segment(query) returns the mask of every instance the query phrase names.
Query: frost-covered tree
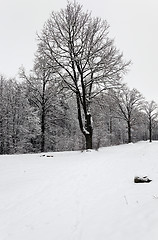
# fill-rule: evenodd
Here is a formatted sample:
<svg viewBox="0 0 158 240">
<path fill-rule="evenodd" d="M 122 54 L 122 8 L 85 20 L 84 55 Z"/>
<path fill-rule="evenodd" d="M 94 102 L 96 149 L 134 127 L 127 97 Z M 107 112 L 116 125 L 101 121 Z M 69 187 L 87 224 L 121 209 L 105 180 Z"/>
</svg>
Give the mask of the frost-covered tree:
<svg viewBox="0 0 158 240">
<path fill-rule="evenodd" d="M 147 115 L 148 121 L 149 137 L 149 141 L 152 142 L 152 132 L 154 125 L 156 119 L 158 115 L 158 111 L 157 113 L 158 108 L 157 104 L 153 101 L 149 102 L 145 102 L 144 108 L 145 112 Z"/>
<path fill-rule="evenodd" d="M 92 112 L 94 115 L 93 119 L 94 121 L 94 145 L 97 149 L 100 146 L 104 147 L 106 146 L 119 144 L 124 143 L 127 141 L 126 126 L 125 121 L 117 117 L 116 116 L 116 111 L 117 105 L 116 105 L 114 100 L 111 96 L 109 92 L 105 93 L 107 94 L 103 93 L 101 94 L 96 97 L 92 104 Z M 97 115 L 95 114 L 97 111 Z"/>
<path fill-rule="evenodd" d="M 20 77 L 23 78 L 26 82 L 29 100 L 32 105 L 38 109 L 40 120 L 41 135 L 40 139 L 41 145 L 41 152 L 45 152 L 46 131 L 47 125 L 47 119 L 48 113 L 52 107 L 53 106 L 57 104 L 57 98 L 58 86 L 56 83 L 54 75 L 54 69 L 48 67 L 47 63 L 47 59 L 46 56 L 42 55 L 36 54 L 35 63 L 34 62 L 34 67 L 29 76 L 25 73 L 25 71 L 22 67 L 20 70 Z"/>
<path fill-rule="evenodd" d="M 34 149 L 32 142 L 36 137 L 38 133 L 38 127 L 37 129 L 38 124 L 36 120 L 36 114 L 30 106 L 22 84 L 18 82 L 14 79 L 8 79 L 1 76 L 0 81 L 1 88 L 0 89 L 0 102 L 1 106 L 0 111 L 0 154 L 8 154 L 18 152 L 24 153 L 25 152 L 33 151 L 33 147 Z M 34 150 L 37 151 L 37 147 Z"/>
<path fill-rule="evenodd" d="M 78 125 L 76 121 L 76 117 L 74 103 L 73 98 L 66 100 L 64 99 L 66 98 L 60 98 L 62 99 L 58 100 L 58 105 L 51 110 L 48 114 L 47 119 L 47 132 L 46 130 L 48 140 L 46 144 L 46 148 L 49 152 L 51 150 L 55 151 L 72 150 L 77 150 L 81 148 L 82 147 L 81 140 L 80 132 L 78 128 Z"/>
<path fill-rule="evenodd" d="M 140 92 L 136 89 L 134 89 L 130 90 L 128 87 L 124 86 L 117 91 L 111 91 L 111 96 L 112 96 L 117 107 L 117 108 L 114 109 L 115 113 L 115 117 L 116 117 L 125 121 L 127 125 L 128 133 L 128 142 L 130 143 L 132 140 L 132 129 L 136 124 L 138 121 L 140 114 L 140 110 L 141 110 L 143 105 L 144 99 Z"/>
<path fill-rule="evenodd" d="M 40 127 L 41 131 L 40 138 L 40 143 L 41 147 L 40 148 L 41 152 L 47 151 L 51 151 L 68 150 L 68 145 L 66 148 L 66 144 L 62 143 L 64 138 L 68 142 L 66 139 L 70 133 L 68 133 L 72 128 L 70 122 L 73 122 L 73 119 L 69 118 L 70 112 L 69 106 L 63 96 L 65 93 L 62 91 L 63 87 L 58 80 L 58 76 L 56 73 L 57 69 L 55 68 L 49 67 L 49 62 L 46 56 L 42 54 L 38 51 L 36 55 L 34 67 L 28 76 L 26 74 L 24 69 L 21 68 L 20 75 L 25 81 L 26 88 L 28 93 L 28 98 L 31 106 L 35 107 L 37 109 L 40 120 Z"/>
<path fill-rule="evenodd" d="M 0 154 L 3 154 L 4 152 L 4 143 L 5 133 L 4 129 L 6 113 L 5 102 L 5 87 L 6 83 L 5 83 L 6 81 L 4 77 L 5 76 L 0 75 Z"/>
<path fill-rule="evenodd" d="M 128 62 L 123 61 L 123 56 L 115 47 L 112 40 L 108 37 L 109 27 L 106 21 L 104 21 L 99 18 L 93 18 L 90 13 L 84 12 L 81 5 L 75 2 L 72 3 L 68 2 L 66 8 L 58 12 L 52 12 L 50 17 L 45 24 L 42 32 L 39 38 L 39 50 L 48 60 L 47 65 L 53 69 L 56 68 L 61 83 L 67 90 L 75 95 L 76 101 L 77 112 L 80 130 L 85 137 L 87 150 L 92 148 L 92 139 L 93 131 L 91 111 L 91 104 L 93 99 L 100 93 L 111 87 L 116 87 L 119 83 L 129 64 Z"/>
</svg>

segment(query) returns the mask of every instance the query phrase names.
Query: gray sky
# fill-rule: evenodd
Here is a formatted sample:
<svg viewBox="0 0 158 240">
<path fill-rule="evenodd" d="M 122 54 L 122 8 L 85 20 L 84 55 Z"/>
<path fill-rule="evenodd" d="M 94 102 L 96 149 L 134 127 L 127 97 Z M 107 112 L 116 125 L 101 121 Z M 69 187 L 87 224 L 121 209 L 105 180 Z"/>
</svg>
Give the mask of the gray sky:
<svg viewBox="0 0 158 240">
<path fill-rule="evenodd" d="M 128 86 L 137 88 L 148 100 L 155 100 L 158 104 L 158 63 L 157 59 L 158 53 L 158 0 L 78 0 L 79 3 L 83 4 L 84 9 L 91 11 L 93 16 L 97 16 L 107 20 L 110 26 L 110 36 L 115 39 L 115 44 L 124 54 L 124 58 L 127 60 L 132 60 L 132 65 L 129 73 L 125 76 L 124 81 L 127 82 Z M 7 77 L 12 77 L 17 76 L 19 67 L 23 65 L 28 70 L 32 69 L 34 56 L 37 44 L 36 39 L 36 32 L 39 33 L 42 28 L 44 23 L 49 17 L 52 10 L 57 11 L 66 6 L 67 0 L 0 0 L 0 73 L 5 75 Z"/>
</svg>

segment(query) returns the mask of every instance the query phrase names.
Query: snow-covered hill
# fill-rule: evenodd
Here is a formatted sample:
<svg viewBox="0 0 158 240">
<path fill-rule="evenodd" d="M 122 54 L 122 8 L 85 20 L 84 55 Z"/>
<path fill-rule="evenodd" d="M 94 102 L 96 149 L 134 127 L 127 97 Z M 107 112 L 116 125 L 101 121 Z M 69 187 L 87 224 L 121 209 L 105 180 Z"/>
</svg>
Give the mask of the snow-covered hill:
<svg viewBox="0 0 158 240">
<path fill-rule="evenodd" d="M 73 152 L 53 153 L 43 156 L 40 154 L 0 156 L 0 239 L 3 240 L 139 240 L 158 240 L 158 142 L 150 143 L 146 142 L 138 143 L 105 148 L 98 151 L 84 152 Z M 153 181 L 150 183 L 137 184 L 132 181 L 136 175 L 141 176 L 148 175 Z"/>
</svg>

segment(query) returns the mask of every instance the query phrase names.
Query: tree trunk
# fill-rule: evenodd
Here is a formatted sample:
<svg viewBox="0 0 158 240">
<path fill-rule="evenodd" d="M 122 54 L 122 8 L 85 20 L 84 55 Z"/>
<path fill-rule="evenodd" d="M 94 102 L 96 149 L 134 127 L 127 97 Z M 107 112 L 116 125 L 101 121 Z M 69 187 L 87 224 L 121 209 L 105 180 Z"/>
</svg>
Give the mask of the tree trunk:
<svg viewBox="0 0 158 240">
<path fill-rule="evenodd" d="M 45 120 L 46 116 L 45 107 L 45 95 L 46 85 L 45 78 L 45 74 L 44 72 L 43 79 L 44 80 L 43 83 L 42 98 L 42 105 L 41 103 L 42 107 L 42 111 L 41 115 L 42 113 L 41 120 L 41 152 L 44 152 L 45 150 Z"/>
<path fill-rule="evenodd" d="M 112 129 L 113 125 L 112 127 L 113 123 L 112 118 L 111 116 L 109 122 L 109 126 L 110 140 L 110 145 L 112 145 L 112 133 L 113 127 Z"/>
<path fill-rule="evenodd" d="M 0 121 L 0 154 L 4 154 L 4 141 L 3 128 L 3 123 L 1 118 Z"/>
<path fill-rule="evenodd" d="M 129 120 L 128 123 L 128 143 L 131 143 L 132 142 L 131 131 L 131 124 Z"/>
<path fill-rule="evenodd" d="M 44 152 L 45 150 L 45 111 L 43 108 L 41 119 L 41 152 Z"/>
<path fill-rule="evenodd" d="M 152 142 L 152 128 L 151 117 L 149 120 L 149 141 Z"/>
<path fill-rule="evenodd" d="M 93 130 L 92 125 L 92 118 L 90 113 L 88 113 L 86 117 L 86 124 L 85 122 L 86 131 L 90 134 L 85 134 L 86 144 L 86 149 L 92 149 L 93 145 L 92 147 L 93 144 L 92 143 Z"/>
<path fill-rule="evenodd" d="M 77 104 L 78 114 L 78 118 L 80 129 L 84 136 L 85 136 L 86 144 L 86 149 L 92 149 L 92 141 L 93 131 L 92 122 L 92 118 L 90 113 L 86 113 L 86 109 L 85 112 L 85 127 L 84 129 L 83 123 L 81 111 L 80 100 L 78 92 L 76 95 Z"/>
<path fill-rule="evenodd" d="M 86 150 L 91 149 L 92 149 L 92 134 L 87 134 L 85 135 L 86 143 Z"/>
</svg>

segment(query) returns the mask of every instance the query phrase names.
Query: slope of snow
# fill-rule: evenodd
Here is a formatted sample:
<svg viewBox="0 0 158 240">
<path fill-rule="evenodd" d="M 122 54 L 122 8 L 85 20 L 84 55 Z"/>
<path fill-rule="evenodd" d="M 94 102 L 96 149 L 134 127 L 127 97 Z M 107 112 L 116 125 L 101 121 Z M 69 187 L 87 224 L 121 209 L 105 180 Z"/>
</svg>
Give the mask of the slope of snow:
<svg viewBox="0 0 158 240">
<path fill-rule="evenodd" d="M 98 151 L 84 152 L 73 152 L 53 153 L 53 157 L 43 156 L 40 154 L 0 156 L 0 240 L 106 240 L 136 240 L 140 239 L 147 240 L 158 240 L 158 146 L 158 142 L 149 143 L 147 142 L 141 142 L 136 144 L 131 144 L 105 148 Z M 136 175 L 141 176 L 147 176 L 153 180 L 151 183 L 134 184 L 133 180 Z"/>
</svg>

